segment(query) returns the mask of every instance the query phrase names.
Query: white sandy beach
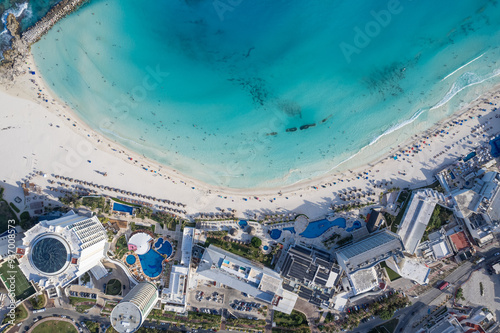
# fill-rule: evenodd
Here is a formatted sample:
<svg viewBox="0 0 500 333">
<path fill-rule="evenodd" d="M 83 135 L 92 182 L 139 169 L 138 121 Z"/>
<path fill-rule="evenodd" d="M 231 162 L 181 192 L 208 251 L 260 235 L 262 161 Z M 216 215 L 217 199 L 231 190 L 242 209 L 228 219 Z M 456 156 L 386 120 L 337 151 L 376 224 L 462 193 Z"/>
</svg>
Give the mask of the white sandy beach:
<svg viewBox="0 0 500 333">
<path fill-rule="evenodd" d="M 413 138 L 415 143 L 421 145 L 410 153 L 395 160 L 388 156 L 377 163 L 340 174 L 333 174 L 278 189 L 268 189 L 236 190 L 219 188 L 196 181 L 129 151 L 92 130 L 51 94 L 36 70 L 31 56 L 26 67 L 26 73 L 0 88 L 0 139 L 2 143 L 0 153 L 3 162 L 0 166 L 0 184 L 6 187 L 6 199 L 11 202 L 17 196 L 23 197 L 20 182 L 35 171 L 42 171 L 47 174 L 47 178 L 37 177 L 33 181 L 43 187 L 48 185 L 47 180 L 54 174 L 65 176 L 186 204 L 187 215 L 203 212 L 215 212 L 219 209 L 236 209 L 238 217 L 246 217 L 245 213 L 293 212 L 306 214 L 312 219 L 323 216 L 331 211 L 331 204 L 342 204 L 336 193 L 345 189 L 371 189 L 373 184 L 383 184 L 382 188 L 376 188 L 374 199 L 384 189 L 395 187 L 419 187 L 433 182 L 433 174 L 458 157 L 468 154 L 473 147 L 485 142 L 500 131 L 500 118 L 495 116 L 498 112 L 491 111 L 499 100 L 498 88 L 484 95 L 464 110 L 457 110 L 454 116 L 445 120 L 432 129 L 432 134 L 443 128 L 450 133 L 434 136 L 424 134 Z M 475 137 L 470 136 L 472 128 L 482 124 L 485 131 Z M 467 120 L 461 125 L 448 126 L 455 119 Z M 411 141 L 399 148 L 411 150 Z M 36 75 L 28 74 L 28 67 L 36 71 Z M 361 172 L 368 172 L 362 177 L 357 178 Z M 108 173 L 106 177 L 96 171 Z M 38 92 L 45 98 L 39 98 Z"/>
</svg>

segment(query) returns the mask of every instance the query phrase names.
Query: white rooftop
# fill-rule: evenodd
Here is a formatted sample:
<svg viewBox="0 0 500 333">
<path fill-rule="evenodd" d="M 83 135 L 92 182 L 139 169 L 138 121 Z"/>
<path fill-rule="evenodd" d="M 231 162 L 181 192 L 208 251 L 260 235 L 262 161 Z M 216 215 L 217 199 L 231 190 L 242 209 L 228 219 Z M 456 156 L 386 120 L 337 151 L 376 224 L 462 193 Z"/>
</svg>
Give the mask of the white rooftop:
<svg viewBox="0 0 500 333">
<path fill-rule="evenodd" d="M 136 247 L 135 253 L 138 255 L 143 255 L 147 253 L 149 251 L 150 247 L 150 243 L 149 243 L 152 239 L 153 238 L 149 235 L 143 232 L 140 232 L 135 234 L 129 239 L 128 244 Z"/>
<path fill-rule="evenodd" d="M 24 254 L 19 260 L 19 266 L 24 275 L 30 280 L 39 284 L 41 288 L 58 287 L 64 287 L 72 281 L 94 267 L 100 265 L 100 261 L 104 258 L 104 252 L 107 239 L 107 235 L 103 226 L 96 216 L 91 217 L 81 216 L 71 211 L 61 218 L 49 221 L 42 221 L 26 232 L 18 249 L 23 250 Z"/>
<path fill-rule="evenodd" d="M 371 268 L 356 271 L 356 272 L 349 275 L 349 279 L 352 287 L 353 295 L 357 295 L 369 291 L 378 286 L 378 281 L 376 271 L 374 267 L 369 267 Z"/>
<path fill-rule="evenodd" d="M 432 190 L 421 190 L 413 193 L 408 207 L 404 214 L 401 224 L 397 233 L 401 238 L 405 247 L 405 251 L 411 254 L 414 254 L 429 222 L 435 207 L 438 201 L 437 197 Z"/>
<path fill-rule="evenodd" d="M 433 245 L 432 248 L 434 255 L 436 259 L 440 259 L 447 256 L 451 254 L 451 252 L 445 240 L 442 240 L 442 241 Z"/>
</svg>

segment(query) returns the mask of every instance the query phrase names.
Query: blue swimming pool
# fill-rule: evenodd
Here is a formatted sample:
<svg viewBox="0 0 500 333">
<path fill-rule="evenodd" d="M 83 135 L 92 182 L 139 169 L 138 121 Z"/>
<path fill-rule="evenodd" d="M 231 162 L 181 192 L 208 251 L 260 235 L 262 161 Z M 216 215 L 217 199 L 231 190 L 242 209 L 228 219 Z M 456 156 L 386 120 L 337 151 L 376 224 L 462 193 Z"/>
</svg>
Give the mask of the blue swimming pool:
<svg viewBox="0 0 500 333">
<path fill-rule="evenodd" d="M 163 242 L 163 238 L 159 238 L 155 243 L 155 245 L 154 243 L 155 248 L 159 248 L 162 244 Z"/>
<path fill-rule="evenodd" d="M 360 221 L 356 221 L 354 222 L 352 227 L 346 229 L 347 232 L 351 232 L 357 229 L 361 228 L 361 226 L 362 226 Z"/>
<path fill-rule="evenodd" d="M 296 233 L 294 227 L 286 227 L 288 228 L 283 228 L 284 232 L 286 229 L 286 231 L 290 231 L 293 235 L 294 234 Z"/>
<path fill-rule="evenodd" d="M 500 136 L 495 138 L 489 142 L 491 146 L 491 155 L 495 158 L 500 156 Z"/>
<path fill-rule="evenodd" d="M 266 251 L 270 248 L 267 246 L 263 246 L 263 250 Z"/>
<path fill-rule="evenodd" d="M 163 256 L 158 253 L 151 248 L 147 253 L 143 255 L 139 255 L 139 257 L 143 272 L 148 276 L 153 278 L 159 276 L 162 271 L 162 263 L 164 259 Z"/>
<path fill-rule="evenodd" d="M 330 221 L 326 219 L 310 222 L 305 230 L 299 235 L 306 238 L 315 238 L 320 236 L 333 226 L 337 226 L 341 228 L 346 228 L 346 220 L 343 218 L 337 218 L 336 220 Z"/>
<path fill-rule="evenodd" d="M 463 161 L 466 162 L 476 156 L 476 152 L 472 152 L 470 153 L 465 157 L 464 157 Z"/>
<path fill-rule="evenodd" d="M 168 241 L 163 241 L 162 239 L 162 243 L 161 246 L 157 247 L 156 250 L 161 254 L 163 254 L 167 256 L 168 258 L 172 254 L 173 250 L 171 243 Z"/>
<path fill-rule="evenodd" d="M 245 220 L 240 220 L 238 223 L 241 228 L 244 229 L 248 224 L 249 223 Z"/>
<path fill-rule="evenodd" d="M 270 237 L 275 240 L 280 238 L 282 233 L 282 231 L 278 229 L 272 229 L 270 232 Z"/>
<path fill-rule="evenodd" d="M 133 207 L 126 205 L 118 203 L 114 202 L 116 203 L 113 203 L 113 210 L 121 212 L 125 212 L 131 214 L 132 216 L 133 212 Z"/>
<path fill-rule="evenodd" d="M 127 264 L 131 265 L 135 264 L 136 260 L 136 257 L 133 255 L 128 255 L 126 258 L 126 260 Z"/>
</svg>

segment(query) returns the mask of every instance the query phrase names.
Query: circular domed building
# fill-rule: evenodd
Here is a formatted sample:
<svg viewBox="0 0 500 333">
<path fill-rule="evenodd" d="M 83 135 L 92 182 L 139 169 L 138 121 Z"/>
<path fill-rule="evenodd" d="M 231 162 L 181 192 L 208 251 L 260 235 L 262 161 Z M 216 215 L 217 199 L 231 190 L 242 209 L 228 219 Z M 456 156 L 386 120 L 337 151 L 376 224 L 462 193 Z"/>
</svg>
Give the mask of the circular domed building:
<svg viewBox="0 0 500 333">
<path fill-rule="evenodd" d="M 49 221 L 42 221 L 26 232 L 22 240 L 22 245 L 18 246 L 16 252 L 19 256 L 19 267 L 28 280 L 35 282 L 42 289 L 54 287 L 64 287 L 75 279 L 91 269 L 97 280 L 108 273 L 100 261 L 104 258 L 104 254 L 107 237 L 106 231 L 97 217 L 80 216 L 71 211 L 61 218 Z"/>
<path fill-rule="evenodd" d="M 238 232 L 235 228 L 231 228 L 229 232 L 229 235 L 234 237 L 235 236 L 236 236 Z"/>
</svg>

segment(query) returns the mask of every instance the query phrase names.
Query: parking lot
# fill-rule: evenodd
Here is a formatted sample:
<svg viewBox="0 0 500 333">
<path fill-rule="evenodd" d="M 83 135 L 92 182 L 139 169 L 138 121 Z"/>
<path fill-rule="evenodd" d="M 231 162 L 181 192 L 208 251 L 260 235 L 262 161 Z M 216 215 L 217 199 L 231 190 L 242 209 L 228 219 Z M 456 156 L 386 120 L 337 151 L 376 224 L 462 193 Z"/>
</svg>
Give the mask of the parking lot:
<svg viewBox="0 0 500 333">
<path fill-rule="evenodd" d="M 260 307 L 261 308 L 267 304 L 258 301 L 251 297 L 246 296 L 239 291 L 229 288 L 217 286 L 210 286 L 204 281 L 201 280 L 195 291 L 188 294 L 188 305 L 195 311 L 197 310 L 201 312 L 210 313 L 220 315 L 222 310 L 225 309 L 238 317 L 247 318 L 249 317 L 261 319 L 265 319 L 265 317 L 257 311 Z M 241 306 L 242 301 L 246 306 Z M 251 304 L 251 306 L 246 305 Z"/>
<path fill-rule="evenodd" d="M 474 306 L 480 305 L 488 308 L 498 319 L 500 314 L 500 304 L 497 300 L 500 295 L 500 276 L 496 274 L 489 275 L 486 270 L 482 269 L 481 270 L 474 272 L 471 277 L 466 283 L 462 285 L 463 295 L 466 301 L 457 301 L 465 305 Z M 481 295 L 481 284 L 483 288 L 483 295 Z"/>
<path fill-rule="evenodd" d="M 77 297 L 93 299 L 97 299 L 97 294 L 93 293 L 81 292 L 71 291 L 70 289 L 69 294 L 69 295 L 73 297 Z"/>
</svg>

